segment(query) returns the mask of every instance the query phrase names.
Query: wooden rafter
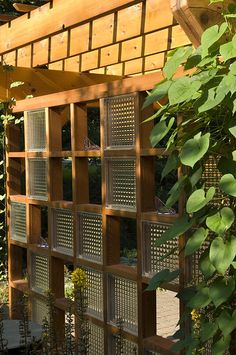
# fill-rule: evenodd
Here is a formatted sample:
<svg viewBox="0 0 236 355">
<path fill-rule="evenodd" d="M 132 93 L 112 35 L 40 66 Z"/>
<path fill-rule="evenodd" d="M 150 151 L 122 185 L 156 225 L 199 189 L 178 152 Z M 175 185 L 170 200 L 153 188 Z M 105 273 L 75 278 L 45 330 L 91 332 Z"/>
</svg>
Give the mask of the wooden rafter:
<svg viewBox="0 0 236 355">
<path fill-rule="evenodd" d="M 0 14 L 0 22 L 8 22 L 14 20 L 16 17 L 17 16 L 5 14 Z"/>
<path fill-rule="evenodd" d="M 14 3 L 13 6 L 16 10 L 16 11 L 20 12 L 25 13 L 29 12 L 39 7 L 34 5 L 28 4 L 18 3 Z"/>
</svg>

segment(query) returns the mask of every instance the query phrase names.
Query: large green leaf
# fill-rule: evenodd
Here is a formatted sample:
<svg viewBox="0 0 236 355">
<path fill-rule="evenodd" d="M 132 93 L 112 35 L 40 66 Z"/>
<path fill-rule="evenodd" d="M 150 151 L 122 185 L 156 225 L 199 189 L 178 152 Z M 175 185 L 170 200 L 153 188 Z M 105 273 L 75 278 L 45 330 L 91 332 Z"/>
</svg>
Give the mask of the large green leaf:
<svg viewBox="0 0 236 355">
<path fill-rule="evenodd" d="M 196 187 L 195 186 L 200 179 L 201 179 L 202 175 L 202 167 L 198 168 L 189 178 L 190 182 L 192 186 L 192 187 Z"/>
<path fill-rule="evenodd" d="M 178 155 L 176 153 L 172 153 L 168 158 L 168 159 L 164 168 L 162 171 L 161 178 L 162 179 L 172 171 L 176 169 L 177 169 L 179 162 Z"/>
<path fill-rule="evenodd" d="M 192 78 L 185 76 L 184 76 L 175 80 L 169 89 L 168 93 L 169 101 L 170 105 L 175 105 L 191 99 L 194 94 L 199 90 L 201 86 L 201 82 L 197 80 L 192 80 Z"/>
<path fill-rule="evenodd" d="M 183 165 L 189 166 L 193 168 L 196 163 L 205 155 L 208 150 L 210 141 L 210 133 L 206 133 L 206 134 L 202 136 L 200 131 L 200 133 L 196 135 L 191 139 L 186 142 L 183 146 L 180 153 L 180 159 Z"/>
<path fill-rule="evenodd" d="M 215 43 L 219 40 L 226 31 L 228 26 L 227 23 L 224 22 L 220 27 L 217 25 L 215 25 L 211 27 L 204 31 L 204 32 L 201 39 L 202 53 L 202 58 L 206 57 L 207 56 L 209 52 L 209 48 Z"/>
<path fill-rule="evenodd" d="M 231 73 L 226 74 L 228 75 L 223 76 L 223 78 L 218 87 L 216 92 L 219 94 L 222 92 L 226 95 L 229 92 L 231 92 L 232 95 L 236 90 L 236 76 Z"/>
<path fill-rule="evenodd" d="M 180 272 L 181 271 L 177 270 L 171 272 L 169 269 L 165 269 L 159 272 L 155 275 L 153 277 L 150 281 L 150 282 L 146 290 L 148 291 L 152 291 L 157 289 L 159 287 L 164 283 L 167 283 L 172 281 L 178 277 Z"/>
<path fill-rule="evenodd" d="M 228 207 L 225 207 L 220 210 L 220 211 L 213 215 L 208 217 L 206 220 L 206 223 L 207 227 L 217 234 L 221 235 L 222 234 L 227 230 L 230 228 L 234 221 L 235 217 L 234 213 L 232 209 Z"/>
<path fill-rule="evenodd" d="M 166 202 L 166 206 L 169 208 L 173 206 L 179 199 L 185 185 L 187 181 L 188 177 L 185 175 L 186 176 L 181 176 L 171 189 L 168 194 L 170 195 Z"/>
<path fill-rule="evenodd" d="M 232 126 L 234 127 L 230 127 L 229 130 L 232 135 L 236 138 L 236 126 Z"/>
<path fill-rule="evenodd" d="M 198 291 L 191 299 L 188 303 L 187 306 L 192 309 L 197 309 L 206 307 L 211 301 L 211 299 L 209 295 L 209 288 L 207 287 L 203 287 L 205 288 L 200 288 Z"/>
<path fill-rule="evenodd" d="M 198 250 L 207 237 L 209 231 L 200 226 L 188 240 L 185 249 L 185 256 L 191 255 L 192 254 L 197 250 Z"/>
<path fill-rule="evenodd" d="M 213 344 L 212 349 L 212 354 L 217 355 L 224 355 L 226 350 L 229 348 L 230 342 L 231 337 L 229 336 L 227 337 L 221 337 L 217 342 Z"/>
<path fill-rule="evenodd" d="M 165 65 L 163 70 L 165 75 L 169 79 L 175 74 L 176 70 L 182 63 L 186 61 L 188 57 L 192 54 L 192 47 L 180 47 L 175 50 Z"/>
<path fill-rule="evenodd" d="M 214 274 L 216 270 L 214 266 L 212 264 L 209 257 L 209 253 L 207 249 L 206 251 L 203 252 L 200 258 L 200 259 L 199 263 L 200 269 L 205 278 L 208 279 Z"/>
<path fill-rule="evenodd" d="M 155 244 L 156 246 L 160 246 L 170 240 L 181 235 L 191 228 L 195 223 L 196 222 L 195 219 L 193 219 L 189 220 L 189 218 L 187 214 L 183 214 L 183 216 L 181 217 L 173 223 L 170 228 L 161 235 L 161 237 L 156 240 Z"/>
<path fill-rule="evenodd" d="M 172 81 L 170 80 L 165 80 L 156 85 L 156 86 L 146 98 L 144 103 L 143 108 L 145 108 L 153 103 L 158 101 L 164 97 L 167 96 L 168 92 L 169 89 L 172 83 Z"/>
<path fill-rule="evenodd" d="M 172 127 L 175 121 L 175 117 L 171 117 L 167 125 L 166 120 L 159 121 L 154 127 L 151 133 L 150 137 L 151 145 L 154 147 L 165 137 Z"/>
<path fill-rule="evenodd" d="M 235 177 L 231 174 L 227 174 L 223 175 L 220 181 L 219 185 L 222 191 L 231 196 L 236 197 L 236 181 Z"/>
<path fill-rule="evenodd" d="M 232 236 L 230 239 L 225 242 L 224 241 L 222 237 L 216 237 L 211 243 L 209 256 L 211 262 L 219 273 L 224 274 L 234 259 L 236 254 L 236 237 Z"/>
<path fill-rule="evenodd" d="M 188 213 L 193 213 L 198 211 L 204 207 L 213 199 L 215 193 L 215 189 L 212 185 L 206 193 L 205 192 L 203 189 L 199 189 L 193 192 L 189 198 L 186 205 L 186 209 Z"/>
<path fill-rule="evenodd" d="M 214 281 L 210 287 L 210 289 L 209 294 L 211 299 L 215 306 L 216 307 L 218 307 L 223 303 L 227 301 L 234 291 L 235 287 L 235 280 L 231 277 L 230 279 L 229 277 L 226 279 L 222 278 L 218 278 Z"/>
<path fill-rule="evenodd" d="M 219 91 L 218 92 L 216 88 L 212 88 L 207 91 L 209 92 L 205 92 L 204 100 L 203 104 L 198 107 L 198 112 L 201 113 L 202 113 L 211 109 L 219 105 L 224 99 L 226 95 L 226 92 L 222 91 L 224 90 Z"/>
<path fill-rule="evenodd" d="M 225 61 L 236 57 L 236 35 L 234 35 L 231 41 L 227 43 L 222 44 L 220 47 L 220 53 L 224 60 Z"/>
<path fill-rule="evenodd" d="M 236 330 L 236 309 L 232 314 L 232 316 L 227 310 L 223 310 L 217 319 L 217 321 L 218 325 L 224 336 L 225 337 L 227 337 L 235 328 Z"/>
<path fill-rule="evenodd" d="M 213 337 L 217 331 L 218 330 L 218 326 L 217 323 L 207 322 L 208 323 L 204 323 L 201 325 L 200 336 L 202 341 L 204 342 Z"/>
</svg>

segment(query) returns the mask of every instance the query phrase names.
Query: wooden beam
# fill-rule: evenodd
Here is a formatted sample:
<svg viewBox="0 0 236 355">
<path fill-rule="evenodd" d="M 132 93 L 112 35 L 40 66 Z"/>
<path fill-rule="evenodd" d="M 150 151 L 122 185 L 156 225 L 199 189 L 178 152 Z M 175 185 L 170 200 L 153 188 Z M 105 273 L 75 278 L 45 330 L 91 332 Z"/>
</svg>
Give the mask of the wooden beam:
<svg viewBox="0 0 236 355">
<path fill-rule="evenodd" d="M 15 68 L 11 71 L 5 71 L 4 66 L 0 66 L 0 76 L 2 79 L 0 82 L 0 99 L 3 100 L 13 97 L 18 100 L 25 99 L 28 95 L 32 95 L 33 97 L 40 96 L 63 91 L 92 85 L 109 81 L 116 80 L 121 77 L 115 76 L 110 76 L 98 74 L 81 73 L 56 71 L 56 70 L 21 68 Z M 20 81 L 25 84 L 11 89 L 10 86 L 15 81 Z"/>
<path fill-rule="evenodd" d="M 39 7 L 37 6 L 36 6 L 29 4 L 17 3 L 13 3 L 13 7 L 17 10 L 16 11 L 20 12 L 25 13 L 29 12 Z"/>
<path fill-rule="evenodd" d="M 5 14 L 0 14 L 0 22 L 8 22 L 13 20 L 18 16 L 13 15 Z"/>
<path fill-rule="evenodd" d="M 209 5 L 209 0 L 170 0 L 171 8 L 175 18 L 179 23 L 194 46 L 197 47 L 200 45 L 201 40 L 201 36 L 205 29 L 215 24 L 221 23 L 223 20 L 222 11 L 224 6 L 234 1 L 230 0 L 226 0 L 222 3 L 218 3 Z"/>
<path fill-rule="evenodd" d="M 27 18 L 27 14 L 17 19 L 16 23 L 13 21 L 10 28 L 6 25 L 1 26 L 0 33 L 0 53 L 2 53 L 46 37 L 54 33 L 64 30 L 69 27 L 80 23 L 100 15 L 105 14 L 113 10 L 129 4 L 131 5 L 136 3 L 138 1 L 130 0 L 112 0 L 108 1 L 104 0 L 97 2 L 93 0 L 66 0 L 68 1 L 60 0 L 54 0 L 52 8 L 49 3 L 48 3 L 36 9 L 30 13 L 30 18 Z"/>
</svg>

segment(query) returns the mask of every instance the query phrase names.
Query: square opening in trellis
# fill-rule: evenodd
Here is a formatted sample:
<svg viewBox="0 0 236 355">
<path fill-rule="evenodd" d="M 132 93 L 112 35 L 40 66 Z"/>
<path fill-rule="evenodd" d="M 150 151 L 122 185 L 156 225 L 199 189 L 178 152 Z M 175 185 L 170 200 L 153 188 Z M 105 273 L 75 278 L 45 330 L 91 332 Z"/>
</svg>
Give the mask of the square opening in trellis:
<svg viewBox="0 0 236 355">
<path fill-rule="evenodd" d="M 106 161 L 106 206 L 109 208 L 131 210 L 136 210 L 136 163 L 134 158 L 107 158 Z"/>
<path fill-rule="evenodd" d="M 94 204 L 101 204 L 102 200 L 101 195 L 101 159 L 99 158 L 88 158 L 88 168 L 89 188 L 89 203 Z"/>
<path fill-rule="evenodd" d="M 48 207 L 43 205 L 37 205 L 31 204 L 29 205 L 30 213 L 30 231 L 29 240 L 30 244 L 36 244 L 40 247 L 44 248 L 48 248 Z"/>
<path fill-rule="evenodd" d="M 97 213 L 83 212 L 82 211 L 77 213 L 77 229 L 78 251 L 78 256 L 81 258 L 93 261 L 93 262 L 102 263 L 103 261 L 103 254 L 102 231 L 102 215 Z"/>
<path fill-rule="evenodd" d="M 64 254 L 73 256 L 74 247 L 73 236 L 73 215 L 72 210 L 68 209 L 54 208 L 52 208 L 52 223 L 53 245 L 53 249 Z"/>
<path fill-rule="evenodd" d="M 65 158 L 63 159 L 62 160 L 62 166 L 63 184 L 63 200 L 68 201 L 72 201 L 73 197 L 72 194 L 72 159 L 70 158 Z"/>
<path fill-rule="evenodd" d="M 179 300 L 176 296 L 176 293 L 172 291 L 164 289 L 158 289 L 156 292 L 156 334 L 165 338 L 170 338 L 168 339 L 174 340 L 173 335 L 178 330 L 179 312 L 180 314 L 179 305 Z"/>
<path fill-rule="evenodd" d="M 9 253 L 11 254 L 12 258 L 10 259 L 10 263 L 9 267 L 14 271 L 11 276 L 13 281 L 18 280 L 27 280 L 28 275 L 27 272 L 27 252 L 26 248 L 24 248 L 14 245 L 11 244 L 10 247 Z"/>
<path fill-rule="evenodd" d="M 26 225 L 26 204 L 24 203 L 11 202 L 10 209 L 10 239 L 25 243 L 27 242 Z"/>
<path fill-rule="evenodd" d="M 26 146 L 28 151 L 42 151 L 46 150 L 47 143 L 46 132 L 46 113 L 45 109 L 40 109 L 42 110 L 34 110 L 26 112 L 27 134 L 27 142 L 26 140 L 27 145 Z"/>
<path fill-rule="evenodd" d="M 24 117 L 22 113 L 14 113 L 15 119 L 10 123 L 8 123 L 7 128 L 7 148 L 9 152 L 20 152 L 25 150 L 25 145 L 24 124 Z"/>
<path fill-rule="evenodd" d="M 46 158 L 28 158 L 28 181 L 29 185 L 28 188 L 29 197 L 32 198 L 42 200 L 47 200 L 48 198 L 48 159 Z"/>
<path fill-rule="evenodd" d="M 84 150 L 99 150 L 100 148 L 100 111 L 99 107 L 89 107 L 88 105 L 87 110 L 87 137 L 85 137 L 84 142 Z"/>
<path fill-rule="evenodd" d="M 61 131 L 62 137 L 62 151 L 70 151 L 71 149 L 71 124 L 69 115 L 68 114 L 68 118 L 64 124 L 62 122 L 62 133 Z"/>
<path fill-rule="evenodd" d="M 136 266 L 137 262 L 137 246 L 136 225 L 136 219 L 126 218 L 120 218 L 120 262 L 129 266 Z"/>
<path fill-rule="evenodd" d="M 9 194 L 10 195 L 26 195 L 26 184 L 25 163 L 25 159 L 17 158 L 9 158 L 8 178 Z"/>
<path fill-rule="evenodd" d="M 136 334 L 138 330 L 138 311 L 137 288 L 137 283 L 134 281 L 126 279 L 113 275 L 108 275 L 108 316 L 111 323 L 119 328 L 121 323 L 123 328 L 123 329 L 132 333 Z"/>
<path fill-rule="evenodd" d="M 47 256 L 46 256 L 33 253 L 31 255 L 31 280 L 30 278 L 31 284 L 31 289 L 36 292 L 42 294 L 49 290 L 49 260 Z"/>
<path fill-rule="evenodd" d="M 111 97 L 104 99 L 104 108 L 105 140 L 105 148 L 111 148 L 115 149 L 124 148 L 132 148 L 135 146 L 136 136 L 136 121 L 138 112 L 137 105 L 137 96 L 134 92 L 134 94 L 123 95 Z"/>
</svg>

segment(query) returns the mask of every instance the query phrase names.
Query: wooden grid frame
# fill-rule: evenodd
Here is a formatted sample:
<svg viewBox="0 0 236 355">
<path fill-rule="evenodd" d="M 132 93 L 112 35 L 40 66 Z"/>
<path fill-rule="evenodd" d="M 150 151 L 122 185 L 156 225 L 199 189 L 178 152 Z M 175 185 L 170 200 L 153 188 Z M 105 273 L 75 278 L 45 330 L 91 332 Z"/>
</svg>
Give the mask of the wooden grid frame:
<svg viewBox="0 0 236 355">
<path fill-rule="evenodd" d="M 11 239 L 9 233 L 9 269 L 11 316 L 15 316 L 13 307 L 16 303 L 19 292 L 29 292 L 31 303 L 35 308 L 35 300 L 41 300 L 40 308 L 45 300 L 45 295 L 30 287 L 31 283 L 24 279 L 21 272 L 22 266 L 22 249 L 26 250 L 28 262 L 27 273 L 32 278 L 32 265 L 30 261 L 33 254 L 48 258 L 49 286 L 56 298 L 57 320 L 58 328 L 62 331 L 65 319 L 65 312 L 67 303 L 64 297 L 64 264 L 69 261 L 75 267 L 79 266 L 91 271 L 91 277 L 96 277 L 96 273 L 102 273 L 103 315 L 96 316 L 96 312 L 88 312 L 88 318 L 91 323 L 101 328 L 104 335 L 104 355 L 111 355 L 111 342 L 118 330 L 116 324 L 110 322 L 109 313 L 110 303 L 114 301 L 108 298 L 109 278 L 115 278 L 136 284 L 137 290 L 137 333 L 124 328 L 124 337 L 127 343 L 127 348 L 134 343 L 139 355 L 143 354 L 148 351 L 152 354 L 173 354 L 170 350 L 172 341 L 156 335 L 156 292 L 144 292 L 150 278 L 143 274 L 142 257 L 143 253 L 142 232 L 142 224 L 146 222 L 173 223 L 178 215 L 162 215 L 155 212 L 154 169 L 154 157 L 165 154 L 162 148 L 150 148 L 149 135 L 154 123 L 140 124 L 143 120 L 153 114 L 153 108 L 142 109 L 143 102 L 146 95 L 145 90 L 152 88 L 155 82 L 159 81 L 161 76 L 157 74 L 151 74 L 143 77 L 126 79 L 111 83 L 96 85 L 91 88 L 83 88 L 18 102 L 14 110 L 18 112 L 45 109 L 46 125 L 46 149 L 40 152 L 22 151 L 17 150 L 20 144 L 19 127 L 12 125 L 8 126 L 7 180 L 8 192 L 8 212 L 13 202 L 26 203 L 26 231 L 27 239 L 26 243 Z M 135 145 L 130 148 L 107 149 L 105 145 L 105 103 L 108 98 L 123 94 L 135 96 Z M 136 172 L 136 210 L 130 210 L 126 208 L 114 208 L 106 206 L 107 183 L 106 172 L 106 159 L 134 159 Z M 78 221 L 79 212 L 102 215 L 102 263 L 84 258 L 78 253 L 79 244 Z M 71 210 L 73 217 L 73 256 L 54 249 L 53 233 L 53 209 L 60 209 Z M 43 158 L 48 160 L 48 200 L 37 200 L 29 197 L 29 171 L 26 164 L 29 158 Z M 119 226 L 121 217 L 136 219 L 137 247 L 137 264 L 135 268 L 120 263 L 120 231 Z M 87 108 L 95 99 L 100 108 L 100 130 L 101 146 L 99 150 L 84 150 L 84 140 L 87 136 Z M 102 168 L 102 205 L 89 204 L 88 170 L 88 161 L 89 157 L 100 157 Z M 73 190 L 73 201 L 63 201 L 61 158 L 70 156 L 72 160 Z M 48 206 L 48 248 L 40 246 L 39 239 L 41 234 L 40 209 L 36 206 Z M 69 116 L 71 124 L 71 151 L 62 151 L 61 130 L 65 121 Z M 15 166 L 15 159 L 25 160 L 26 170 L 26 195 L 20 195 L 19 164 Z M 180 285 L 172 284 L 166 284 L 167 289 L 177 292 Z M 180 252 L 180 265 L 184 266 L 184 258 Z M 25 114 L 25 127 L 27 127 L 27 114 Z M 180 238 L 181 251 L 184 240 Z M 25 132 L 25 141 L 27 141 L 27 128 Z M 8 220 L 11 224 L 11 219 L 8 213 Z M 180 283 L 185 282 L 180 278 Z"/>
</svg>

